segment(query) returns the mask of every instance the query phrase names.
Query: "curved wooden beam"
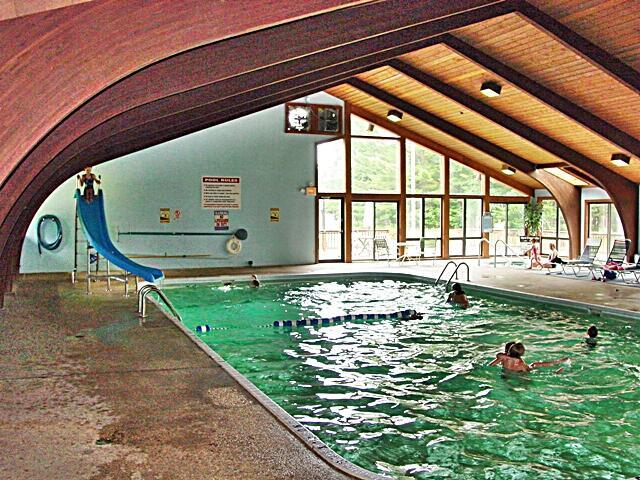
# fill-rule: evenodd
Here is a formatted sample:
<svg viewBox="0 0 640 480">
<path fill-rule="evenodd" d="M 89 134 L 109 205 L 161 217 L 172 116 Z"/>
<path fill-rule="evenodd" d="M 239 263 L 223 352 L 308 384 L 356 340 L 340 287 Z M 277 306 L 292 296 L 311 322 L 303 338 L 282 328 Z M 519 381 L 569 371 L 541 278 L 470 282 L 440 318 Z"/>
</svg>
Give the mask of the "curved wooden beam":
<svg viewBox="0 0 640 480">
<path fill-rule="evenodd" d="M 581 190 L 565 181 L 541 169 L 530 172 L 530 176 L 540 181 L 551 194 L 556 201 L 564 217 L 567 226 L 570 242 L 570 254 L 571 258 L 578 258 L 580 254 L 581 239 L 580 230 L 580 214 Z"/>
</svg>

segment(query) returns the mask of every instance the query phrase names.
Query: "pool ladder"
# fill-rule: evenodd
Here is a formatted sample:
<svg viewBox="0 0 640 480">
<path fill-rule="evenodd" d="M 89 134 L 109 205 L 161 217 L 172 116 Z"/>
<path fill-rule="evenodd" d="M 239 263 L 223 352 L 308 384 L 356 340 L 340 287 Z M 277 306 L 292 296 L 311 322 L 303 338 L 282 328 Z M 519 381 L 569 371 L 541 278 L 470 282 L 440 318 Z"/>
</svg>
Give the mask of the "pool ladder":
<svg viewBox="0 0 640 480">
<path fill-rule="evenodd" d="M 153 292 L 157 293 L 159 297 L 165 304 L 169 309 L 174 316 L 182 323 L 182 318 L 166 295 L 162 291 L 159 287 L 154 284 L 146 283 L 139 289 L 138 294 L 138 307 L 137 314 L 142 318 L 146 318 L 146 300 L 148 295 Z"/>
<path fill-rule="evenodd" d="M 435 283 L 437 285 L 450 265 L 454 265 L 455 269 L 447 281 L 445 287 L 445 291 L 447 291 L 450 283 L 455 275 L 456 281 L 458 278 L 458 271 L 462 265 L 466 267 L 467 278 L 467 282 L 471 281 L 470 280 L 470 276 L 469 265 L 465 262 L 461 262 L 458 264 L 453 261 L 449 261 L 444 267 Z"/>
</svg>

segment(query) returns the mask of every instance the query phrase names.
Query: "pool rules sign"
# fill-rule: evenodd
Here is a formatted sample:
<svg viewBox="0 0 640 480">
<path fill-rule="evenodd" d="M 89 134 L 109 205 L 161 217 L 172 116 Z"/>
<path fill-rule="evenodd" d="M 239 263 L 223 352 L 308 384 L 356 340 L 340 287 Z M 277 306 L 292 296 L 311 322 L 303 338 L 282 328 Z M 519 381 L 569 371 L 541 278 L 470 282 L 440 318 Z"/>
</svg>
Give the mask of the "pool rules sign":
<svg viewBox="0 0 640 480">
<path fill-rule="evenodd" d="M 214 209 L 237 210 L 241 209 L 241 181 L 240 177 L 203 176 L 201 186 L 201 205 L 203 209 Z"/>
</svg>

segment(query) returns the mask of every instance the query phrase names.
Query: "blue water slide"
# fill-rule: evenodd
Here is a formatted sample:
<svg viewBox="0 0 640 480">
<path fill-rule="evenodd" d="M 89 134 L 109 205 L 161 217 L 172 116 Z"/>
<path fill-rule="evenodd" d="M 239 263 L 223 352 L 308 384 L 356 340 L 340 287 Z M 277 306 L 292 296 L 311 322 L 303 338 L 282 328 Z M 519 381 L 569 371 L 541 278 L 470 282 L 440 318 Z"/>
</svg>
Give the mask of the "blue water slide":
<svg viewBox="0 0 640 480">
<path fill-rule="evenodd" d="M 120 252 L 113 244 L 108 233 L 107 224 L 104 209 L 104 198 L 102 189 L 97 193 L 92 202 L 87 202 L 80 193 L 79 188 L 75 194 L 79 219 L 80 219 L 83 231 L 88 241 L 97 252 L 113 264 L 124 270 L 144 279 L 150 282 L 154 282 L 163 278 L 164 276 L 162 271 L 158 269 L 141 265 L 133 261 Z"/>
</svg>

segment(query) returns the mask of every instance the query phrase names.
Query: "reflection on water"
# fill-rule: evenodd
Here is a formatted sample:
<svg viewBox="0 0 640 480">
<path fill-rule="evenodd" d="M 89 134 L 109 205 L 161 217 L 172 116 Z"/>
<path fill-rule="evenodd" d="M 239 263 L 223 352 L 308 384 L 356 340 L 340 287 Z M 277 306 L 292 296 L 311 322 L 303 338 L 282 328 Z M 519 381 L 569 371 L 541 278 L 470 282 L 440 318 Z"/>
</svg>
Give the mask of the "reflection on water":
<svg viewBox="0 0 640 480">
<path fill-rule="evenodd" d="M 472 308 L 463 311 L 444 304 L 444 293 L 430 285 L 392 281 L 377 281 L 267 284 L 260 288 L 204 286 L 171 290 L 169 295 L 191 328 L 204 322 L 223 329 L 200 336 L 260 388 L 339 453 L 355 463 L 371 470 L 402 477 L 421 478 L 483 479 L 532 478 L 556 479 L 631 478 L 640 473 L 640 414 L 638 409 L 640 374 L 637 328 L 630 328 L 629 322 L 589 317 L 526 304 L 514 305 L 485 298 L 472 298 Z M 411 307 L 425 314 L 423 320 L 384 320 L 285 330 L 271 328 L 272 321 L 308 317 L 328 317 L 352 313 L 387 313 Z M 541 369 L 530 374 L 506 372 L 487 365 L 507 341 L 525 342 L 527 362 L 571 356 L 563 374 L 554 374 L 555 368 Z M 592 322 L 597 324 L 602 334 L 597 348 L 587 348 L 580 338 Z"/>
</svg>

